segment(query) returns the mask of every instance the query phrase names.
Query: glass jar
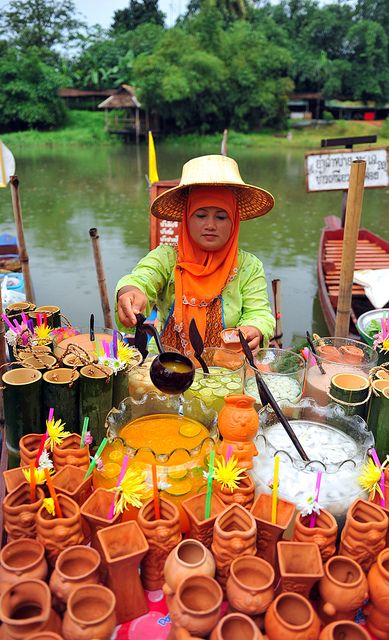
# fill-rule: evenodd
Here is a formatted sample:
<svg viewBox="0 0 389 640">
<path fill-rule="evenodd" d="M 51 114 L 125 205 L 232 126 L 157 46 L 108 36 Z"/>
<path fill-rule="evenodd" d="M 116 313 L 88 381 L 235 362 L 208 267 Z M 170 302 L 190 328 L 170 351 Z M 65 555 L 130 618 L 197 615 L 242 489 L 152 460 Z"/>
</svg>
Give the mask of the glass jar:
<svg viewBox="0 0 389 640">
<path fill-rule="evenodd" d="M 370 369 L 376 366 L 378 357 L 373 348 L 361 342 L 347 338 L 325 337 L 313 341 L 317 354 L 314 359 L 310 359 L 307 369 L 306 383 L 304 395 L 312 398 L 321 405 L 327 405 L 331 400 L 328 395 L 331 379 L 335 374 L 342 373 L 354 373 L 368 378 Z M 317 363 L 321 365 L 324 372 L 323 374 Z"/>
<path fill-rule="evenodd" d="M 284 349 L 280 349 L 268 348 L 259 350 L 255 360 L 256 367 L 260 370 L 264 380 L 273 396 L 277 402 L 285 402 L 297 403 L 301 398 L 304 386 L 306 369 L 306 364 L 304 358 L 300 355 Z M 247 365 L 245 375 L 245 393 L 255 398 L 259 404 L 260 400 L 254 371 L 250 365 Z"/>
</svg>

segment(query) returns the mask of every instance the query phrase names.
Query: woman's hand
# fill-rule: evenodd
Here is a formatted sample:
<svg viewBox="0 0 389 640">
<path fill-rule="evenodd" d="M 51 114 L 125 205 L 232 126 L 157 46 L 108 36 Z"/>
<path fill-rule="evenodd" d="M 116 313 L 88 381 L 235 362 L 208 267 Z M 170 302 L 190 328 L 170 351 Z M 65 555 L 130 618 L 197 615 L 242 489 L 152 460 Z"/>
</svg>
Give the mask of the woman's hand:
<svg viewBox="0 0 389 640">
<path fill-rule="evenodd" d="M 133 286 L 125 286 L 118 291 L 117 298 L 117 309 L 120 322 L 126 327 L 131 327 L 136 326 L 137 321 L 136 314 L 140 313 L 144 313 L 147 305 L 147 297 L 141 290 Z"/>
<path fill-rule="evenodd" d="M 248 343 L 250 348 L 254 355 L 257 353 L 261 343 L 262 338 L 263 338 L 262 334 L 259 329 L 253 326 L 241 326 L 237 328 L 239 328 L 242 332 Z"/>
</svg>

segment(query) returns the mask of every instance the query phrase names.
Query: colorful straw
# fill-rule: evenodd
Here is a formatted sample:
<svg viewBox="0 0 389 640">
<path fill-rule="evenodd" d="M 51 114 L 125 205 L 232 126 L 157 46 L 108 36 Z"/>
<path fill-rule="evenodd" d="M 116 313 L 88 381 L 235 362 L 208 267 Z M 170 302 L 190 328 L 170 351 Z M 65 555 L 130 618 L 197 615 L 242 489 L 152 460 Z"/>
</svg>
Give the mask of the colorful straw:
<svg viewBox="0 0 389 640">
<path fill-rule="evenodd" d="M 37 316 L 37 322 L 38 326 L 41 326 L 42 322 L 42 319 L 41 314 L 38 313 Z"/>
<path fill-rule="evenodd" d="M 45 443 L 48 437 L 48 431 L 46 431 L 45 434 L 42 435 L 38 451 L 35 461 L 35 467 L 38 468 L 41 455 L 42 455 L 45 445 Z"/>
<path fill-rule="evenodd" d="M 277 509 L 278 497 L 279 475 L 279 463 L 280 459 L 278 453 L 274 458 L 274 469 L 273 478 L 272 497 L 271 516 L 271 520 L 272 524 L 277 524 Z"/>
<path fill-rule="evenodd" d="M 317 473 L 315 489 L 315 502 L 318 503 L 321 481 L 322 477 L 322 473 L 323 472 L 319 471 Z M 309 527 L 312 528 L 316 526 L 317 514 L 316 512 L 312 512 L 310 519 Z"/>
<path fill-rule="evenodd" d="M 95 336 L 95 347 L 96 355 L 98 356 L 103 355 L 102 347 L 101 346 L 99 340 L 97 336 Z"/>
<path fill-rule="evenodd" d="M 121 470 L 119 474 L 117 485 L 117 488 L 119 488 L 127 470 L 128 461 L 130 457 L 126 454 L 123 459 Z M 114 516 L 114 513 L 116 498 L 118 492 L 116 491 L 109 510 L 108 519 L 112 520 Z"/>
<path fill-rule="evenodd" d="M 5 314 L 2 314 L 2 318 L 3 320 L 14 333 L 17 333 L 17 331 L 16 329 L 9 319 Z"/>
<path fill-rule="evenodd" d="M 83 448 L 85 445 L 85 436 L 88 429 L 89 419 L 89 417 L 85 417 L 84 419 L 81 436 L 80 443 L 80 448 Z"/>
<path fill-rule="evenodd" d="M 113 358 L 117 359 L 118 349 L 118 331 L 115 329 L 113 332 L 112 348 L 112 352 Z"/>
<path fill-rule="evenodd" d="M 44 470 L 46 481 L 49 491 L 50 495 L 53 500 L 55 508 L 55 512 L 57 517 L 61 518 L 63 517 L 56 492 L 51 478 L 49 469 L 45 466 Z"/>
<path fill-rule="evenodd" d="M 155 519 L 158 520 L 161 518 L 160 512 L 159 495 L 158 488 L 157 471 L 156 464 L 152 462 L 152 473 L 153 493 L 154 509 L 155 515 Z"/>
<path fill-rule="evenodd" d="M 380 506 L 385 508 L 385 479 L 384 472 L 382 472 L 381 475 L 379 483 L 382 493 L 383 497 L 380 496 Z M 381 464 L 376 451 L 375 448 L 371 448 L 369 452 L 373 460 L 378 467 L 379 468 L 381 468 Z"/>
<path fill-rule="evenodd" d="M 228 445 L 225 458 L 225 462 L 227 463 L 231 457 L 232 456 L 232 452 L 233 450 L 232 445 Z"/>
<path fill-rule="evenodd" d="M 36 499 L 36 487 L 35 466 L 35 462 L 31 460 L 30 465 L 30 493 L 31 503 L 34 503 Z"/>
<path fill-rule="evenodd" d="M 88 478 L 90 476 L 94 469 L 100 456 L 108 441 L 109 440 L 105 437 L 100 444 L 100 445 L 94 457 L 93 457 L 88 469 L 84 477 L 84 480 Z"/>
<path fill-rule="evenodd" d="M 214 463 L 215 455 L 215 451 L 213 448 L 210 453 L 209 460 L 208 476 L 207 485 L 206 499 L 205 512 L 205 519 L 209 519 L 211 512 L 211 502 L 213 486 Z"/>
</svg>

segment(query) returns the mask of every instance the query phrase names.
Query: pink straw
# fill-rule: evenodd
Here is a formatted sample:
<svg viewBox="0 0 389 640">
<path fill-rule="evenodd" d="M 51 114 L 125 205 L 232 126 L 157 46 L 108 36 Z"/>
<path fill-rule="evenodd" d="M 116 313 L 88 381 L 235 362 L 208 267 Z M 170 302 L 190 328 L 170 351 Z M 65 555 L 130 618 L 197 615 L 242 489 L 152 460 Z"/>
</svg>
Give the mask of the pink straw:
<svg viewBox="0 0 389 640">
<path fill-rule="evenodd" d="M 322 472 L 318 470 L 317 474 L 315 490 L 315 502 L 319 502 L 318 501 L 320 490 L 321 480 L 322 476 Z M 316 524 L 317 514 L 318 513 L 314 512 L 311 515 L 309 527 L 311 528 L 315 527 Z"/>
<path fill-rule="evenodd" d="M 48 422 L 51 422 L 53 420 L 54 414 L 54 408 L 50 408 L 49 411 L 48 418 Z"/>
<path fill-rule="evenodd" d="M 21 315 L 23 323 L 27 326 L 28 320 L 28 319 L 25 313 L 23 312 L 21 312 Z"/>
<path fill-rule="evenodd" d="M 379 482 L 383 497 L 380 496 L 380 506 L 385 508 L 385 481 L 384 472 L 381 472 L 381 476 Z M 378 467 L 381 468 L 381 464 L 376 451 L 374 448 L 371 448 L 369 452 L 373 460 Z"/>
<path fill-rule="evenodd" d="M 232 445 L 229 445 L 227 448 L 225 459 L 226 464 L 232 456 L 232 449 L 233 451 Z"/>
<path fill-rule="evenodd" d="M 5 314 L 2 314 L 2 318 L 3 320 L 14 333 L 18 333 L 17 332 L 16 328 L 12 324 L 8 318 Z"/>
<path fill-rule="evenodd" d="M 119 475 L 117 485 L 118 489 L 124 477 L 127 470 L 127 468 L 129 457 L 128 455 L 125 455 L 123 459 L 121 470 Z M 112 520 L 114 513 L 117 491 L 116 491 L 109 510 L 108 519 Z"/>
</svg>

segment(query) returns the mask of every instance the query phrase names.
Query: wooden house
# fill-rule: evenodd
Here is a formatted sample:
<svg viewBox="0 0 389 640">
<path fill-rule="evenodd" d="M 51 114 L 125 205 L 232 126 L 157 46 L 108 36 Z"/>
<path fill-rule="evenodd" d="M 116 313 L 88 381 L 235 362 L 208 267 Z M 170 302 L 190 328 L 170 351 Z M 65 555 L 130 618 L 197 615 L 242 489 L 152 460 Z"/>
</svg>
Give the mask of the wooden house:
<svg viewBox="0 0 389 640">
<path fill-rule="evenodd" d="M 135 137 L 137 143 L 142 136 L 146 137 L 150 129 L 153 133 L 158 134 L 160 129 L 159 117 L 155 114 L 150 114 L 149 111 L 143 108 L 136 96 L 134 87 L 123 83 L 118 90 L 98 105 L 98 109 L 104 109 L 105 113 L 105 122 L 106 130 L 110 133 L 123 136 L 127 141 Z"/>
</svg>

